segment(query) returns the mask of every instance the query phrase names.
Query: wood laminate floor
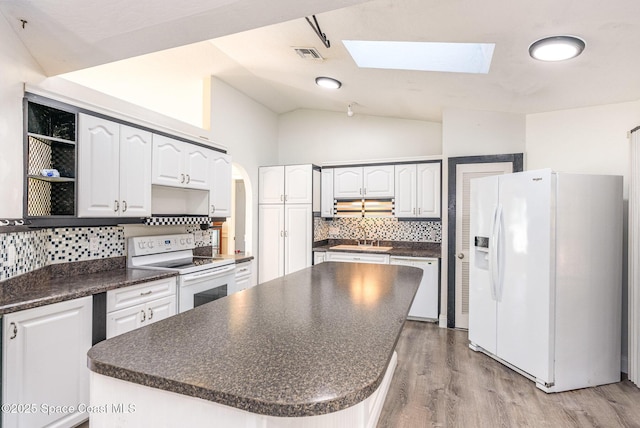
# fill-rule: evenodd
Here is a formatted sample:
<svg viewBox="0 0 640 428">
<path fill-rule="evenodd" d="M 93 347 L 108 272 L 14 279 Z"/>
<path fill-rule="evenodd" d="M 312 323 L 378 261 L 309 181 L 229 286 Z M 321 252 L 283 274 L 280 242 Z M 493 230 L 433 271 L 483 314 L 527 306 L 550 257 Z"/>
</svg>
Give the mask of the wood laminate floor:
<svg viewBox="0 0 640 428">
<path fill-rule="evenodd" d="M 463 428 L 476 427 L 640 427 L 640 390 L 628 380 L 614 384 L 561 393 L 547 394 L 536 388 L 534 383 L 483 354 L 469 350 L 467 332 L 440 328 L 436 324 L 407 321 L 397 346 L 398 363 L 378 424 L 378 428 L 459 427 Z"/>
</svg>

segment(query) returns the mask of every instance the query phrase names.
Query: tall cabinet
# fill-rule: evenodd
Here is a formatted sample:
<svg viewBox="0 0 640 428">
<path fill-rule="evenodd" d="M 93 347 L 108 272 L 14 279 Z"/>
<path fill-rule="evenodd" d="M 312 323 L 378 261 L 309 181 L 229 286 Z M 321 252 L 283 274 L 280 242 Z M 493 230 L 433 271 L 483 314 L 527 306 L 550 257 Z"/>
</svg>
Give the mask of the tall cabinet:
<svg viewBox="0 0 640 428">
<path fill-rule="evenodd" d="M 296 165 L 261 167 L 259 171 L 259 254 L 258 271 L 260 283 L 288 274 L 312 265 L 313 225 L 313 211 L 319 211 L 319 189 L 320 171 L 311 164 Z"/>
</svg>

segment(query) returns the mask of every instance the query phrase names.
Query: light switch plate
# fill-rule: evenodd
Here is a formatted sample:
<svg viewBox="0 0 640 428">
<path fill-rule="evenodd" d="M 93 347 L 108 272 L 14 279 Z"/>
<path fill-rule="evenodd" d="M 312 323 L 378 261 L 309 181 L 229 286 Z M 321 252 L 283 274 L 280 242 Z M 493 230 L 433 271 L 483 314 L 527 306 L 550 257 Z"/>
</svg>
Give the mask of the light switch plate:
<svg viewBox="0 0 640 428">
<path fill-rule="evenodd" d="M 95 237 L 94 238 L 90 238 L 90 253 L 95 254 L 99 252 L 100 245 L 100 241 L 99 238 Z"/>
<path fill-rule="evenodd" d="M 339 234 L 339 228 L 335 227 L 329 227 L 329 234 L 331 235 L 335 235 Z"/>
</svg>

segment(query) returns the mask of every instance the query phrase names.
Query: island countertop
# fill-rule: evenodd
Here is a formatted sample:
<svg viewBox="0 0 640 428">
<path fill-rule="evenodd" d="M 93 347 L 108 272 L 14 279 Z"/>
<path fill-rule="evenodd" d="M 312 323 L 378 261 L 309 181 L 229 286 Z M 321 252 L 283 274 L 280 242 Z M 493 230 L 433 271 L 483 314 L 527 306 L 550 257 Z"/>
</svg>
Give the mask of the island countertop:
<svg viewBox="0 0 640 428">
<path fill-rule="evenodd" d="M 422 276 L 422 270 L 405 266 L 326 262 L 268 282 L 97 344 L 88 353 L 89 369 L 99 374 L 150 387 L 208 400 L 258 414 L 289 417 L 319 415 L 341 410 L 361 402 L 375 391 L 384 376 Z"/>
</svg>

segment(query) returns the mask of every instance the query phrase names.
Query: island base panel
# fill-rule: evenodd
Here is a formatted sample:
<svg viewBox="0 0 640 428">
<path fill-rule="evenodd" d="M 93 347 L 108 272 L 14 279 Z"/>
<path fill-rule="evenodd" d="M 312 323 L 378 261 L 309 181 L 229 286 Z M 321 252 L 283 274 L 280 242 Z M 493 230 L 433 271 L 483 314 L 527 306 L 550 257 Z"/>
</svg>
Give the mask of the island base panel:
<svg viewBox="0 0 640 428">
<path fill-rule="evenodd" d="M 174 426 L 207 427 L 234 426 L 272 428 L 320 428 L 345 426 L 375 428 L 397 364 L 397 354 L 394 352 L 381 383 L 374 393 L 363 401 L 351 407 L 336 412 L 314 416 L 298 417 L 281 417 L 256 414 L 214 402 L 163 390 L 148 387 L 101 375 L 94 372 L 90 372 L 90 385 L 91 403 L 90 424 L 91 428 L 98 428 L 154 426 Z"/>
</svg>

